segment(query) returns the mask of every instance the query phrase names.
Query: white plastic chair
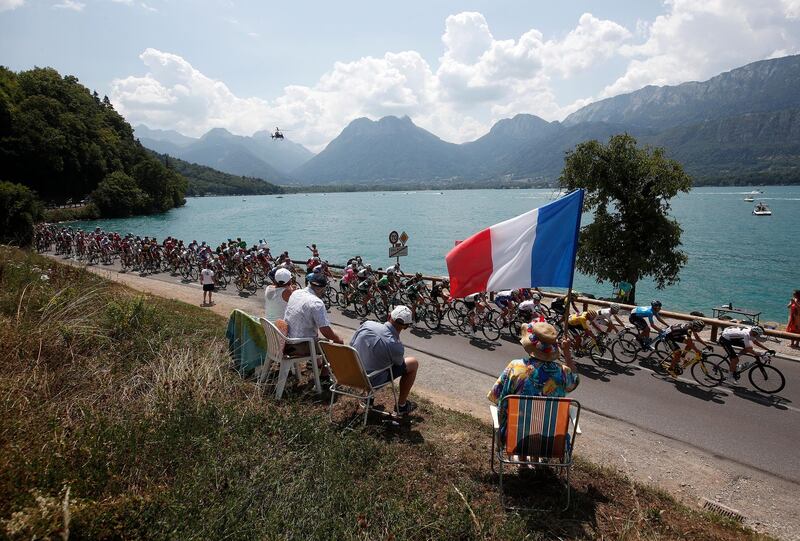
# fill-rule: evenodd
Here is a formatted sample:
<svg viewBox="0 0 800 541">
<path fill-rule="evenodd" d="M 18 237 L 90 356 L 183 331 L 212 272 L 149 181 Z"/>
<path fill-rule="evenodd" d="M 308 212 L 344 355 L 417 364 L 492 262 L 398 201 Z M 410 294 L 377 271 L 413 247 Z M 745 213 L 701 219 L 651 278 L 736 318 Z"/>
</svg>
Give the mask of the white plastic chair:
<svg viewBox="0 0 800 541">
<path fill-rule="evenodd" d="M 260 318 L 261 324 L 264 329 L 267 340 L 267 356 L 257 382 L 261 385 L 267 378 L 271 370 L 272 363 L 279 363 L 279 373 L 274 396 L 278 400 L 282 398 L 289 372 L 293 367 L 299 377 L 301 365 L 310 362 L 315 385 L 315 389 L 318 394 L 322 392 L 321 387 L 315 340 L 314 338 L 289 338 L 284 335 L 273 322 Z M 283 349 L 286 344 L 308 344 L 310 354 L 301 356 L 286 354 Z"/>
</svg>

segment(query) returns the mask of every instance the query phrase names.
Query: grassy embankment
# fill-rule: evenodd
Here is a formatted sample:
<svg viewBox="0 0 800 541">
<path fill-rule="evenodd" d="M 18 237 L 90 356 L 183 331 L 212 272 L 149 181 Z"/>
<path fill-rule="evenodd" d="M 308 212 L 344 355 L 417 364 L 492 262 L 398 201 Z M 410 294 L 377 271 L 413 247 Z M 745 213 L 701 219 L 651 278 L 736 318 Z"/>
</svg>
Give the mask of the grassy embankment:
<svg viewBox="0 0 800 541">
<path fill-rule="evenodd" d="M 68 534 L 75 538 L 407 539 L 414 538 L 459 539 L 585 538 L 650 539 L 654 538 L 735 539 L 754 535 L 734 524 L 687 509 L 660 492 L 634 484 L 615 474 L 579 460 L 573 478 L 575 503 L 567 514 L 517 516 L 499 507 L 496 482 L 488 468 L 489 428 L 473 418 L 423 403 L 410 427 L 392 429 L 375 425 L 362 432 L 340 434 L 325 418 L 325 405 L 302 385 L 292 388 L 287 399 L 279 403 L 261 395 L 253 383 L 241 380 L 229 366 L 222 318 L 187 304 L 144 296 L 89 273 L 11 248 L 0 247 L 0 496 L 0 537 L 27 539 Z M 539 505 L 560 494 L 552 477 L 527 475 L 510 487 L 515 499 L 532 492 Z"/>
</svg>

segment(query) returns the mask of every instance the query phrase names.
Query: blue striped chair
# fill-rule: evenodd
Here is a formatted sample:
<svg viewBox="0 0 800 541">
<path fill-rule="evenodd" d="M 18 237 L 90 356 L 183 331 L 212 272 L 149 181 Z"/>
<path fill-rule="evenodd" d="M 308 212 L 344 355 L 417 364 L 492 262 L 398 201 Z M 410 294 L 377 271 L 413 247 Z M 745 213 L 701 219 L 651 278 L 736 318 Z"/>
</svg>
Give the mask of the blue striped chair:
<svg viewBox="0 0 800 541">
<path fill-rule="evenodd" d="M 565 510 L 569 508 L 571 493 L 569 480 L 573 449 L 576 436 L 581 433 L 578 423 L 581 408 L 580 403 L 570 398 L 535 396 L 509 395 L 500 400 L 497 407 L 490 406 L 494 428 L 491 457 L 491 467 L 494 472 L 495 458 L 499 463 L 499 483 L 501 503 L 506 507 L 503 486 L 503 465 L 555 468 L 560 474 L 565 474 L 566 500 Z M 500 423 L 499 411 L 505 411 L 503 427 Z M 528 508 L 512 508 L 532 510 Z"/>
</svg>

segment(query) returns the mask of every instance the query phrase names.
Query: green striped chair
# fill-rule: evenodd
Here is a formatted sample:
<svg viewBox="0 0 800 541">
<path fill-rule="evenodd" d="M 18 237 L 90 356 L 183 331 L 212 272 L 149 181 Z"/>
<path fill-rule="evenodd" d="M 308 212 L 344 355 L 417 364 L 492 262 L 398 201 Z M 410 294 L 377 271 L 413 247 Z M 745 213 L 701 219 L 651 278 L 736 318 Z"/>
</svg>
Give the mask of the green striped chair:
<svg viewBox="0 0 800 541">
<path fill-rule="evenodd" d="M 506 506 L 503 485 L 503 465 L 513 465 L 538 468 L 553 468 L 565 476 L 566 496 L 565 511 L 570 505 L 571 489 L 569 480 L 573 449 L 576 436 L 581 432 L 578 423 L 581 407 L 579 402 L 569 398 L 511 395 L 505 397 L 495 406 L 490 406 L 494 428 L 491 456 L 491 469 L 495 471 L 495 458 L 499 463 L 499 483 L 501 503 L 507 508 L 533 510 L 529 508 L 514 508 Z M 500 425 L 499 411 L 506 411 L 504 427 Z"/>
</svg>

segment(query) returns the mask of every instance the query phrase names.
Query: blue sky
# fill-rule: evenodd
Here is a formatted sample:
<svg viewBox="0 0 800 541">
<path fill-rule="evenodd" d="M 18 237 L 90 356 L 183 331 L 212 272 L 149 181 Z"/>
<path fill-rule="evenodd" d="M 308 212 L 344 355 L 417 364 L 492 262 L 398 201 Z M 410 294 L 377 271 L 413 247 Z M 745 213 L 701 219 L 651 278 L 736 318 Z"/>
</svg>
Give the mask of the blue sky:
<svg viewBox="0 0 800 541">
<path fill-rule="evenodd" d="M 586 103 L 653 84 L 670 84 L 703 79 L 755 60 L 797 53 L 800 42 L 800 0 L 687 0 L 623 2 L 423 1 L 268 2 L 161 0 L 0 0 L 0 63 L 16 70 L 46 65 L 76 76 L 87 86 L 107 95 L 131 123 L 176 130 L 195 136 L 219 125 L 242 135 L 277 125 L 288 128 L 291 137 L 318 151 L 350 121 L 360 116 L 375 118 L 388 114 L 408 114 L 415 122 L 447 140 L 458 142 L 481 136 L 497 119 L 529 112 L 556 121 Z"/>
</svg>

